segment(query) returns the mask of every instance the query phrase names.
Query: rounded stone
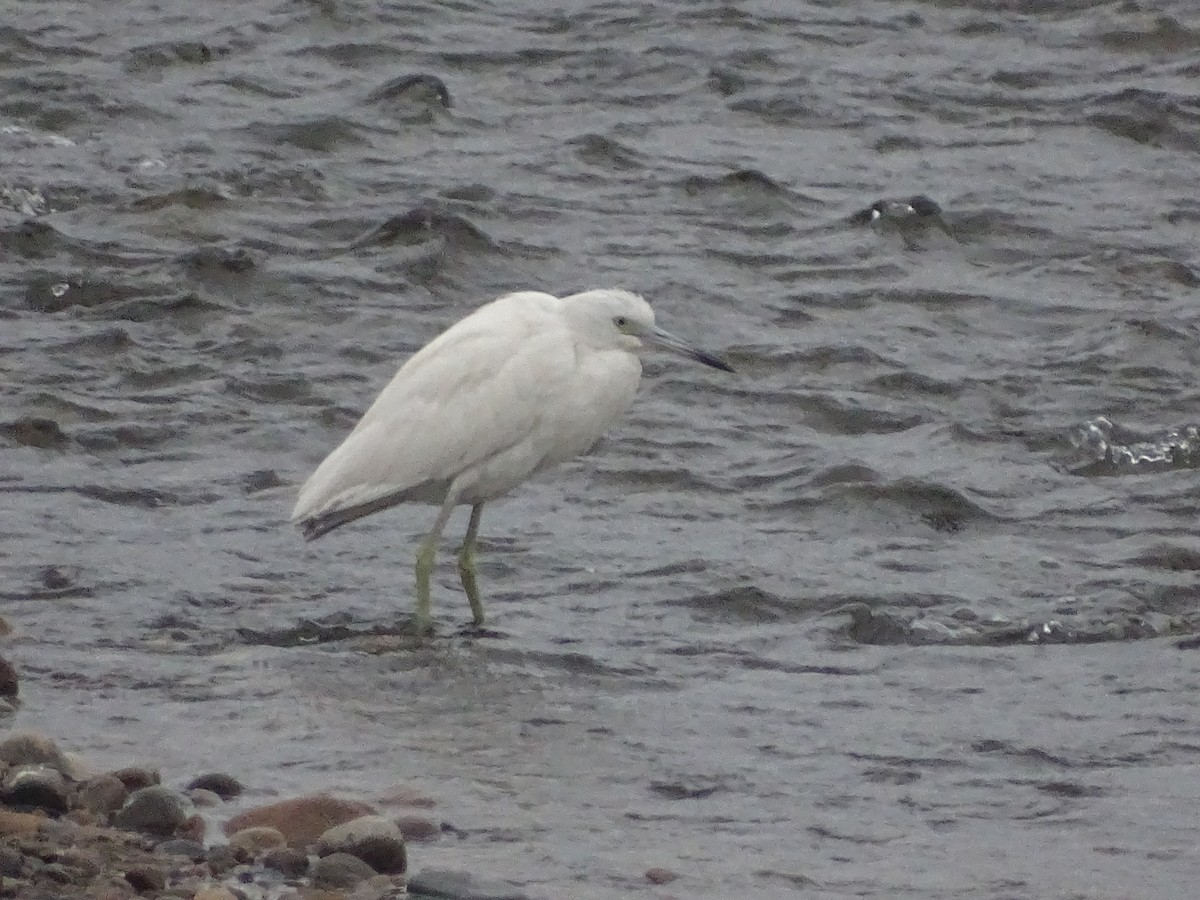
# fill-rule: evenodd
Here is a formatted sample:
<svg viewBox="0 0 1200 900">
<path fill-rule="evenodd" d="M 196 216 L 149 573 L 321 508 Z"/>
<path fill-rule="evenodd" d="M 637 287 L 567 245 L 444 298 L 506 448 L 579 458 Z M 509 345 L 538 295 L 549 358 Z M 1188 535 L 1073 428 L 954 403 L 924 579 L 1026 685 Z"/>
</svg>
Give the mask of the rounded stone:
<svg viewBox="0 0 1200 900">
<path fill-rule="evenodd" d="M 364 861 L 378 873 L 395 874 L 406 872 L 406 854 L 403 836 L 398 826 L 384 817 L 373 815 L 366 815 L 327 830 L 314 845 L 314 851 L 321 857 L 340 852 L 350 854 Z"/>
<path fill-rule="evenodd" d="M 645 874 L 646 880 L 655 885 L 665 885 L 679 878 L 679 874 L 669 869 L 662 867 L 652 867 L 646 870 Z"/>
<path fill-rule="evenodd" d="M 122 782 L 131 793 L 150 786 L 159 785 L 161 781 L 159 772 L 140 767 L 127 767 L 110 773 Z"/>
<path fill-rule="evenodd" d="M 310 868 L 309 878 L 314 887 L 329 889 L 352 889 L 362 881 L 374 877 L 377 873 L 372 867 L 359 858 L 348 853 L 338 852 L 318 859 Z"/>
<path fill-rule="evenodd" d="M 69 762 L 64 754 L 53 741 L 43 735 L 33 732 L 23 732 L 11 736 L 0 743 L 0 761 L 14 766 L 27 765 L 47 765 L 61 772 L 66 772 L 69 767 Z"/>
<path fill-rule="evenodd" d="M 187 786 L 187 790 L 203 790 L 210 791 L 215 794 L 221 799 L 226 801 L 241 794 L 244 789 L 242 785 L 237 779 L 230 775 L 222 773 L 209 773 L 193 779 Z"/>
<path fill-rule="evenodd" d="M 253 826 L 241 830 L 229 836 L 228 841 L 230 846 L 243 849 L 256 857 L 268 850 L 287 846 L 286 837 L 276 828 L 268 826 Z"/>
<path fill-rule="evenodd" d="M 133 792 L 114 817 L 114 823 L 120 827 L 160 837 L 170 837 L 186 822 L 187 816 L 183 800 L 174 792 L 160 785 L 153 785 Z"/>
<path fill-rule="evenodd" d="M 204 789 L 188 789 L 187 794 L 188 797 L 196 807 L 205 808 L 211 808 L 219 805 L 223 802 L 220 796 L 210 790 Z"/>
<path fill-rule="evenodd" d="M 442 832 L 441 826 L 432 820 L 417 816 L 402 816 L 395 819 L 395 823 L 399 829 L 405 841 L 419 842 L 432 841 L 439 837 Z"/>
<path fill-rule="evenodd" d="M 17 698 L 19 690 L 19 680 L 17 672 L 14 666 L 6 659 L 0 657 L 0 697 L 11 698 Z"/>
<path fill-rule="evenodd" d="M 129 797 L 129 791 L 121 781 L 111 774 L 105 774 L 90 779 L 79 788 L 76 801 L 84 808 L 98 814 L 105 815 L 120 809 Z"/>
<path fill-rule="evenodd" d="M 314 842 L 329 829 L 374 811 L 369 805 L 360 802 L 340 799 L 324 794 L 317 794 L 277 802 L 245 811 L 231 818 L 224 826 L 225 834 L 232 834 L 247 827 L 264 825 L 276 828 L 286 837 L 289 846 L 303 848 Z"/>
<path fill-rule="evenodd" d="M 125 878 L 132 887 L 140 893 L 161 891 L 165 888 L 167 879 L 166 874 L 162 869 L 153 865 L 145 864 L 132 867 L 125 871 Z"/>
<path fill-rule="evenodd" d="M 288 878 L 299 878 L 307 873 L 309 866 L 309 860 L 307 854 L 295 848 L 282 847 L 266 851 L 260 860 L 264 867 L 278 872 Z"/>
<path fill-rule="evenodd" d="M 61 813 L 67 811 L 68 787 L 66 780 L 60 771 L 48 765 L 15 766 L 6 773 L 0 786 L 0 800 L 11 806 L 40 809 L 53 813 Z"/>
</svg>

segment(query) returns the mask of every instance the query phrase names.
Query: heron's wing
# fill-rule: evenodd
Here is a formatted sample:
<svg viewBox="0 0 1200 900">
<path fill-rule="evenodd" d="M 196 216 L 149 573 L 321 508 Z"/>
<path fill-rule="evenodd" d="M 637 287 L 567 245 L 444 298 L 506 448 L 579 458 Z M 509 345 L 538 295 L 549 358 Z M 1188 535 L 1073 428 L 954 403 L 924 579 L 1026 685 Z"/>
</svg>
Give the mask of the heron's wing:
<svg viewBox="0 0 1200 900">
<path fill-rule="evenodd" d="M 400 499 L 424 486 L 445 483 L 533 436 L 545 409 L 559 404 L 554 394 L 564 388 L 562 374 L 573 367 L 575 354 L 569 332 L 553 317 L 518 315 L 491 321 L 473 321 L 479 312 L 454 326 L 408 361 L 381 393 L 346 440 L 326 458 L 302 488 L 292 517 L 295 522 L 317 518 L 352 507 L 384 508 L 383 498 Z"/>
</svg>

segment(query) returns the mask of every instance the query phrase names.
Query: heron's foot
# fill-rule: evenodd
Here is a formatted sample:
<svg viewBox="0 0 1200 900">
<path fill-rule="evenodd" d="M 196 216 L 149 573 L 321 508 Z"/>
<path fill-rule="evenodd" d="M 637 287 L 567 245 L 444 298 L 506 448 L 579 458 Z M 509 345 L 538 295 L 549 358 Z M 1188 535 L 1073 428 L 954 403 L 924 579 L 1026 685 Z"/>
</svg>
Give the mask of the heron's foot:
<svg viewBox="0 0 1200 900">
<path fill-rule="evenodd" d="M 477 628 L 484 624 L 485 618 L 483 607 L 479 594 L 475 564 L 473 545 L 464 544 L 458 554 L 458 568 L 461 580 L 472 611 L 473 623 Z"/>
</svg>

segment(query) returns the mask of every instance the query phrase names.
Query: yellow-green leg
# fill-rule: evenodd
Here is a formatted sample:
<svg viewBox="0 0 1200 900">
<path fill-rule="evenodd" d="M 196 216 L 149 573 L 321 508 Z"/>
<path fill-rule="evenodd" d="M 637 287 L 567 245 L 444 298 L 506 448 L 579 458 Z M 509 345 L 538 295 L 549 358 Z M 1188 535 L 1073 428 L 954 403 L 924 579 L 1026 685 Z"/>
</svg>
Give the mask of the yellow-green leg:
<svg viewBox="0 0 1200 900">
<path fill-rule="evenodd" d="M 458 553 L 458 567 L 461 580 L 469 601 L 473 616 L 473 621 L 476 626 L 482 626 L 484 622 L 484 612 L 478 589 L 475 564 L 475 546 L 483 505 L 483 503 L 473 505 L 464 542 Z"/>
<path fill-rule="evenodd" d="M 455 506 L 452 496 L 448 496 L 441 509 L 430 532 L 420 547 L 416 559 L 416 574 L 417 600 L 414 620 L 415 630 L 418 635 L 429 634 L 432 630 L 431 607 L 431 579 L 434 566 L 437 547 L 442 532 Z"/>
</svg>

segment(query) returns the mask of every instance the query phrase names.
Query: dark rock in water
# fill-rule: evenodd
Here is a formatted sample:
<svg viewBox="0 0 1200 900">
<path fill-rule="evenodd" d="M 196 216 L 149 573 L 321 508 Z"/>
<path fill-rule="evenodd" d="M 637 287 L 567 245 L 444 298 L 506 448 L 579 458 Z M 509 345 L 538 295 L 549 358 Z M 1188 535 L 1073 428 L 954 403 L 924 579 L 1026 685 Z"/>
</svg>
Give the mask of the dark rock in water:
<svg viewBox="0 0 1200 900">
<path fill-rule="evenodd" d="M 11 806 L 35 808 L 54 813 L 66 812 L 68 804 L 68 784 L 62 773 L 49 765 L 16 766 L 7 772 L 0 787 L 0 800 Z"/>
<path fill-rule="evenodd" d="M 338 853 L 348 853 L 366 862 L 377 872 L 387 874 L 398 874 L 406 871 L 406 854 L 403 836 L 396 824 L 380 816 L 367 815 L 327 830 L 314 845 L 313 850 L 322 857 Z"/>
<path fill-rule="evenodd" d="M 41 417 L 24 417 L 0 426 L 0 435 L 15 444 L 40 449 L 61 449 L 69 443 L 69 439 L 56 421 Z"/>
<path fill-rule="evenodd" d="M 128 767 L 116 771 L 111 774 L 122 782 L 128 790 L 132 792 L 154 785 L 160 784 L 161 779 L 158 772 L 139 767 Z"/>
<path fill-rule="evenodd" d="M 27 732 L 14 735 L 0 743 L 0 761 L 14 766 L 43 764 L 50 766 L 63 773 L 70 771 L 71 767 L 67 757 L 51 739 L 34 732 Z"/>
<path fill-rule="evenodd" d="M 200 247 L 184 255 L 181 262 L 196 275 L 240 274 L 254 269 L 257 264 L 254 256 L 246 248 L 236 247 Z"/>
<path fill-rule="evenodd" d="M 323 794 L 317 794 L 282 801 L 248 810 L 233 817 L 223 826 L 227 836 L 250 826 L 265 825 L 277 828 L 287 839 L 289 846 L 303 849 L 318 839 L 330 828 L 374 812 L 373 808 L 364 803 L 342 799 Z"/>
<path fill-rule="evenodd" d="M 314 887 L 330 889 L 347 889 L 352 888 L 362 881 L 373 877 L 378 873 L 364 861 L 350 854 L 338 852 L 321 858 L 311 866 L 309 877 Z"/>
<path fill-rule="evenodd" d="M 99 815 L 107 815 L 121 808 L 129 797 L 129 791 L 121 781 L 111 774 L 105 774 L 90 779 L 81 786 L 78 793 L 78 801 L 83 808 Z"/>
<path fill-rule="evenodd" d="M 182 798 L 173 791 L 159 785 L 153 785 L 134 792 L 114 817 L 114 824 L 126 829 L 161 837 L 170 837 L 186 822 L 187 815 Z"/>
<path fill-rule="evenodd" d="M 125 872 L 125 879 L 132 887 L 140 893 L 158 892 L 166 887 L 167 877 L 163 869 L 154 865 L 145 864 L 132 867 Z"/>
<path fill-rule="evenodd" d="M 188 791 L 198 789 L 211 791 L 226 801 L 241 794 L 244 789 L 241 783 L 231 775 L 220 773 L 212 773 L 199 776 L 191 781 L 187 786 Z"/>
<path fill-rule="evenodd" d="M 15 698 L 18 696 L 19 686 L 19 679 L 15 667 L 6 659 L 0 657 L 0 697 Z"/>
<path fill-rule="evenodd" d="M 408 894 L 450 900 L 529 900 L 528 895 L 501 883 L 478 880 L 466 873 L 450 870 L 427 870 L 408 878 Z"/>
<path fill-rule="evenodd" d="M 278 872 L 288 878 L 297 878 L 302 876 L 308 871 L 309 865 L 308 855 L 302 851 L 294 848 L 283 847 L 266 851 L 261 858 L 260 862 L 264 867 Z"/>
<path fill-rule="evenodd" d="M 436 76 L 423 73 L 415 73 L 397 77 L 386 82 L 368 95 L 368 101 L 373 102 L 387 101 L 394 102 L 401 102 L 415 106 L 450 108 L 454 105 L 449 92 L 444 82 Z"/>
<path fill-rule="evenodd" d="M 394 820 L 405 841 L 432 841 L 441 835 L 443 829 L 440 825 L 429 819 L 417 816 L 402 816 Z"/>
<path fill-rule="evenodd" d="M 662 867 L 653 867 L 646 870 L 645 875 L 646 879 L 651 883 L 657 885 L 663 885 L 674 881 L 680 877 L 678 873 Z"/>
</svg>

